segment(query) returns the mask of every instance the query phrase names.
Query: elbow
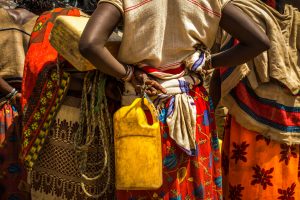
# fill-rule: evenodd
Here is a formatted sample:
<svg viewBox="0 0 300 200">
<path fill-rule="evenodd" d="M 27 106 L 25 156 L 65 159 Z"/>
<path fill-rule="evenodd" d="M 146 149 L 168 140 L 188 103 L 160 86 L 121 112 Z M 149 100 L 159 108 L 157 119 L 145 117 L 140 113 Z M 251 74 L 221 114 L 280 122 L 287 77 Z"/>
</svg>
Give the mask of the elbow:
<svg viewBox="0 0 300 200">
<path fill-rule="evenodd" d="M 266 36 L 268 35 L 263 35 L 260 39 L 258 43 L 258 47 L 257 47 L 261 53 L 269 49 L 270 47 L 270 41 L 268 37 Z"/>
<path fill-rule="evenodd" d="M 83 57 L 89 57 L 87 56 L 91 53 L 93 46 L 93 42 L 86 39 L 87 38 L 81 37 L 79 43 L 79 51 Z"/>
</svg>

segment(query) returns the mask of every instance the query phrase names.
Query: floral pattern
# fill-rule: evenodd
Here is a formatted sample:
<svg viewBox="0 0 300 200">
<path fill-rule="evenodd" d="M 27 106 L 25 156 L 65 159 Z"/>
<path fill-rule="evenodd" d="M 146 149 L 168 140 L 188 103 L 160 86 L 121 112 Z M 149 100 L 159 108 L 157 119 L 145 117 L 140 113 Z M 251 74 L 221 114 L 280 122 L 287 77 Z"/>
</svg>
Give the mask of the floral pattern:
<svg viewBox="0 0 300 200">
<path fill-rule="evenodd" d="M 300 159 L 299 155 L 300 151 L 300 145 L 290 145 L 282 144 L 265 137 L 262 137 L 261 134 L 248 130 L 240 125 L 234 118 L 228 117 L 228 125 L 225 129 L 222 150 L 223 189 L 224 200 L 241 199 L 267 199 L 292 200 L 300 200 L 300 178 L 299 174 L 300 164 Z M 247 152 L 247 162 L 238 162 L 234 159 L 227 159 L 230 158 L 236 158 L 237 151 L 242 145 L 245 140 L 248 145 L 245 151 Z M 244 142 L 244 147 L 246 146 Z"/>
<path fill-rule="evenodd" d="M 285 144 L 281 144 L 280 146 L 282 150 L 281 153 L 280 151 L 281 157 L 280 162 L 284 161 L 285 164 L 288 165 L 291 158 L 291 157 L 296 158 L 297 158 L 296 147 L 296 145 L 292 145 L 292 146 Z"/>
<path fill-rule="evenodd" d="M 229 199 L 232 200 L 242 200 L 243 195 L 242 194 L 243 189 L 244 191 L 244 186 L 243 188 L 241 184 L 240 184 L 233 186 L 230 184 L 229 187 Z"/>
<path fill-rule="evenodd" d="M 207 199 L 222 200 L 222 187 L 221 164 L 220 152 L 217 135 L 215 129 L 213 110 L 210 107 L 209 99 L 205 89 L 202 87 L 196 87 L 188 93 L 194 98 L 197 110 L 197 121 L 196 140 L 199 150 L 196 156 L 189 156 L 168 136 L 169 130 L 166 121 L 168 106 L 168 102 L 165 103 L 166 108 L 162 108 L 159 118 L 161 125 L 163 164 L 163 183 L 162 187 L 154 191 L 120 191 L 122 190 L 117 191 L 117 200 L 140 200 L 144 199 L 163 200 L 192 200 Z"/>
<path fill-rule="evenodd" d="M 274 170 L 274 168 L 272 168 L 268 170 L 265 169 L 260 167 L 261 166 L 256 165 L 253 169 L 255 173 L 252 177 L 254 178 L 251 183 L 253 185 L 257 184 L 261 184 L 262 185 L 264 190 L 266 189 L 268 185 L 271 186 L 273 186 L 271 179 L 274 177 L 271 175 Z"/>
<path fill-rule="evenodd" d="M 263 135 L 258 134 L 256 137 L 256 141 L 264 140 L 267 145 L 269 145 L 271 141 L 271 139 L 270 138 Z"/>
<path fill-rule="evenodd" d="M 25 151 L 27 155 L 25 161 L 27 167 L 31 168 L 33 165 L 34 159 L 39 152 L 37 152 L 43 144 L 42 144 L 44 140 L 40 140 L 45 136 L 45 134 L 41 134 L 42 130 L 48 130 L 48 127 L 53 116 L 53 113 L 57 112 L 59 106 L 61 102 L 62 98 L 66 92 L 66 87 L 69 83 L 69 74 L 61 72 L 62 80 L 58 83 L 58 75 L 56 69 L 45 70 L 45 74 L 49 77 L 45 78 L 43 72 L 40 77 L 45 79 L 42 85 L 40 89 L 40 99 L 35 103 L 37 104 L 31 103 L 30 109 L 27 109 L 27 112 L 24 117 L 24 122 L 26 122 L 23 128 L 23 154 Z M 45 116 L 46 108 L 48 109 L 51 108 L 49 113 Z M 30 148 L 29 144 L 31 140 L 35 140 Z M 39 133 L 36 141 L 34 136 Z M 31 97 L 37 99 L 35 96 Z M 53 99 L 54 95 L 55 93 L 55 98 Z M 28 116 L 30 112 L 31 116 Z M 48 131 L 46 131 L 47 135 Z"/>
<path fill-rule="evenodd" d="M 294 197 L 296 185 L 294 182 L 291 186 L 292 187 L 288 187 L 286 190 L 280 189 L 278 189 L 278 192 L 281 196 L 278 197 L 278 199 L 283 200 L 295 200 L 295 197 Z"/>
<path fill-rule="evenodd" d="M 19 122 L 19 118 L 18 113 L 12 106 L 8 104 L 4 104 L 0 111 L 0 125 L 4 125 L 4 129 L 1 129 L 0 134 L 0 138 L 2 138 L 2 143 L 0 140 L 0 199 L 7 200 L 21 200 L 26 199 L 25 193 L 19 191 L 18 186 L 23 179 L 25 171 L 18 158 L 18 155 L 20 147 L 20 141 L 18 135 L 20 134 L 18 126 Z"/>
<path fill-rule="evenodd" d="M 233 143 L 234 150 L 232 150 L 233 154 L 231 157 L 231 159 L 235 159 L 235 163 L 236 163 L 240 160 L 244 162 L 247 162 L 247 158 L 246 157 L 247 153 L 246 150 L 249 145 L 249 143 L 248 145 L 245 141 L 240 145 L 239 145 L 234 142 Z"/>
</svg>

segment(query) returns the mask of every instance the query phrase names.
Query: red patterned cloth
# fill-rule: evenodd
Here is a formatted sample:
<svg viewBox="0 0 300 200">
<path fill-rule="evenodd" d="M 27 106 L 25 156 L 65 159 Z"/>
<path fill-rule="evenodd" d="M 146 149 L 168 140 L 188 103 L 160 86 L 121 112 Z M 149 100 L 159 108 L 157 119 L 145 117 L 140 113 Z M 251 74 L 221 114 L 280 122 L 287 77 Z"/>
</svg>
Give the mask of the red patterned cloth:
<svg viewBox="0 0 300 200">
<path fill-rule="evenodd" d="M 22 109 L 27 104 L 36 84 L 39 75 L 47 66 L 52 65 L 56 66 L 56 62 L 58 57 L 58 53 L 50 44 L 49 39 L 51 31 L 54 25 L 54 21 L 57 16 L 63 15 L 76 16 L 80 16 L 80 12 L 78 9 L 74 8 L 67 9 L 63 8 L 57 8 L 53 10 L 43 13 L 37 20 L 32 33 L 31 36 L 28 51 L 26 55 L 22 87 Z"/>
<path fill-rule="evenodd" d="M 17 111 L 14 106 L 12 106 L 9 104 L 4 104 L 0 109 L 0 199 L 3 200 L 13 199 L 14 200 L 26 200 L 26 194 L 18 189 L 20 182 L 23 178 L 25 173 L 24 169 L 20 163 L 19 158 L 19 154 L 21 146 L 20 138 L 21 134 L 19 124 L 19 116 Z"/>
<path fill-rule="evenodd" d="M 67 90 L 70 78 L 68 73 L 63 72 L 60 65 L 60 69 L 57 68 L 59 55 L 57 51 L 50 45 L 49 38 L 52 29 L 54 25 L 54 21 L 56 17 L 61 15 L 80 16 L 80 11 L 76 8 L 57 8 L 51 11 L 43 13 L 37 20 L 31 35 L 28 51 L 26 55 L 25 63 L 22 86 L 22 97 L 23 119 L 22 142 L 23 140 L 22 153 L 22 158 L 29 169 L 32 167 L 42 147 L 49 130 L 54 117 L 58 110 L 58 109 Z M 62 62 L 63 58 L 59 60 Z"/>
<path fill-rule="evenodd" d="M 222 199 L 222 189 L 221 164 L 218 139 L 215 126 L 214 115 L 214 111 L 212 107 L 207 93 L 202 86 L 197 86 L 188 92 L 195 102 L 197 111 L 197 118 L 196 141 L 198 145 L 196 156 L 188 156 L 169 136 L 166 121 L 168 107 L 168 103 L 166 103 L 166 107 L 162 109 L 159 117 L 161 126 L 163 165 L 163 186 L 159 189 L 155 191 L 117 191 L 117 200 L 157 199 L 166 200 L 180 200 L 211 199 Z"/>
</svg>

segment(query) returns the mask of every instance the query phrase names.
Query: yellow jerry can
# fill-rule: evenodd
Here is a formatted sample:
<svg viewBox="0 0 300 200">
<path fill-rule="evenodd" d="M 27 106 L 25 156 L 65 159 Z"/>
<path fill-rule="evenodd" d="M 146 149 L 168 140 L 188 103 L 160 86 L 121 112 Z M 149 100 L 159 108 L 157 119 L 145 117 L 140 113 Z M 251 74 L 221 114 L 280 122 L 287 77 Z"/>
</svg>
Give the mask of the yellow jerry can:
<svg viewBox="0 0 300 200">
<path fill-rule="evenodd" d="M 156 111 L 152 103 L 150 103 L 145 97 L 144 104 L 148 107 L 153 119 L 153 124 L 148 124 L 148 122 L 144 111 L 142 107 L 142 103 L 143 99 L 138 98 L 129 106 L 121 107 L 114 115 L 114 136 L 115 148 L 116 188 L 119 190 L 146 190 L 157 189 L 161 187 L 163 181 L 162 178 L 162 159 L 161 138 L 159 122 Z"/>
</svg>

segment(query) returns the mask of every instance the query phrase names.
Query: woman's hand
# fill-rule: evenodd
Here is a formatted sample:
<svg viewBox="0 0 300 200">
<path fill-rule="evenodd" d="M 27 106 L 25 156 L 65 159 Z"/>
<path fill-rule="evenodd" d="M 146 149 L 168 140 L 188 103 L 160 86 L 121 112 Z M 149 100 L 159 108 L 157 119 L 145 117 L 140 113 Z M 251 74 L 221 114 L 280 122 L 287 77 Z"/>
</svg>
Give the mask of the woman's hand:
<svg viewBox="0 0 300 200">
<path fill-rule="evenodd" d="M 161 92 L 165 94 L 166 93 L 167 93 L 166 89 L 161 86 L 158 82 L 152 79 L 143 71 L 139 69 L 135 69 L 133 78 L 132 78 L 131 82 L 134 87 L 136 92 L 139 94 L 140 94 L 144 91 L 148 96 L 154 96 Z"/>
</svg>

